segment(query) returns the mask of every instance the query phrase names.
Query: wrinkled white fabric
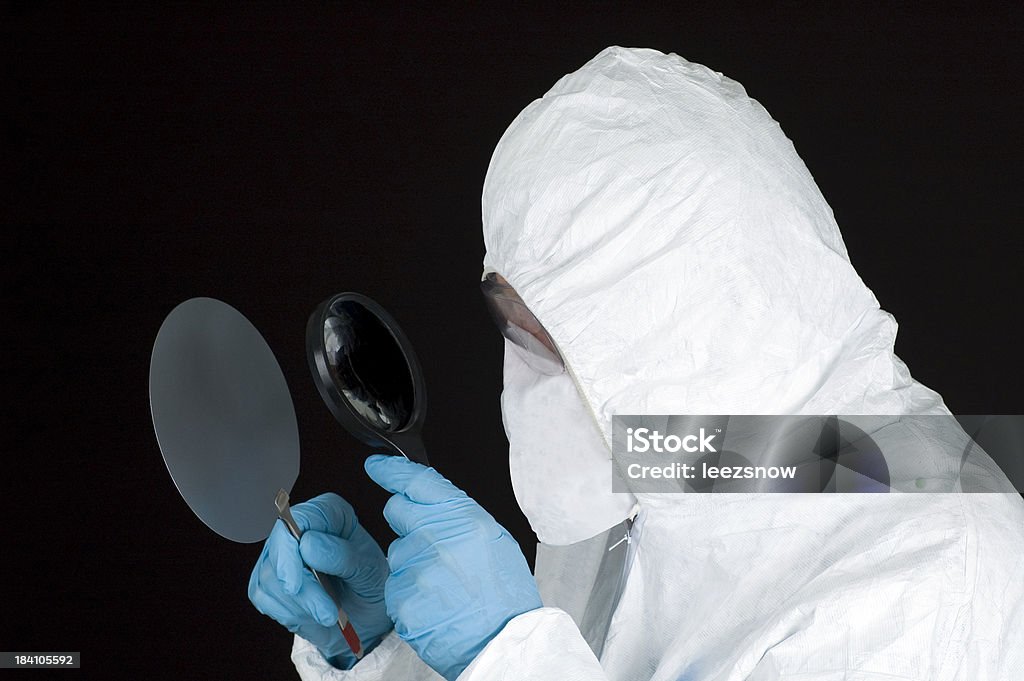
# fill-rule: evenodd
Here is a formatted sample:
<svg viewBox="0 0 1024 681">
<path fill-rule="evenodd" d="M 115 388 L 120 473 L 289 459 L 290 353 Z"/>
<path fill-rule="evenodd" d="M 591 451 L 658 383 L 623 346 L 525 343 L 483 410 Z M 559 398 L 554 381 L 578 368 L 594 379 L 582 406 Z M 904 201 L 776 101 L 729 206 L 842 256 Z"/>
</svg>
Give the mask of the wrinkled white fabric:
<svg viewBox="0 0 1024 681">
<path fill-rule="evenodd" d="M 582 681 L 605 678 L 601 666 L 567 614 L 556 608 L 541 608 L 521 615 L 510 621 L 502 631 L 460 676 L 458 680 L 485 679 L 489 681 L 520 681 L 524 679 L 548 679 L 560 681 Z M 526 664 L 509 665 L 507 657 L 511 654 Z"/>
<path fill-rule="evenodd" d="M 938 394 L 911 380 L 905 366 L 892 354 L 896 325 L 854 271 L 832 214 L 809 173 L 774 119 L 735 82 L 702 66 L 652 51 L 608 49 L 580 70 L 562 78 L 548 94 L 528 106 L 506 131 L 493 155 L 483 190 L 484 268 L 502 273 L 553 337 L 610 442 L 611 416 L 616 413 L 824 413 L 837 409 L 878 413 L 940 413 L 945 410 Z"/>
<path fill-rule="evenodd" d="M 607 467 L 613 414 L 947 414 L 940 395 L 915 381 L 893 351 L 896 323 L 855 273 L 830 210 L 792 145 L 772 118 L 739 84 L 698 64 L 651 50 L 609 48 L 529 105 L 503 134 L 483 185 L 484 270 L 501 272 L 546 327 L 563 355 L 581 404 L 573 404 L 567 387 L 509 371 L 502 400 L 518 497 L 544 536 L 564 540 L 626 516 L 628 503 L 582 501 L 580 508 L 598 517 L 589 528 L 574 518 L 572 500 L 586 495 L 557 489 L 567 481 L 528 473 L 533 466 L 559 477 L 549 449 L 529 446 L 532 429 L 558 440 L 560 427 L 579 436 L 579 448 L 567 437 L 559 450 L 584 467 Z M 1018 494 L 815 495 L 635 494 L 640 513 L 598 665 L 579 630 L 596 565 L 614 554 L 586 542 L 561 547 L 560 564 L 537 575 L 546 606 L 561 606 L 577 620 L 552 607 L 519 616 L 490 643 L 459 680 L 532 679 L 695 681 L 1018 681 L 1024 677 L 1024 506 Z M 585 435 L 584 420 L 603 436 L 604 451 Z M 956 438 L 936 435 L 935 456 L 956 455 L 940 445 Z M 380 652 L 394 659 L 411 651 L 397 644 Z M 533 398 L 548 399 L 542 413 L 526 404 Z M 601 472 L 587 470 L 584 478 L 600 485 Z M 582 562 L 578 580 L 570 566 L 575 556 Z"/>
<path fill-rule="evenodd" d="M 314 645 L 297 635 L 294 640 L 291 658 L 302 681 L 388 681 L 394 679 L 400 679 L 410 681 L 444 681 L 444 679 L 418 657 L 412 648 L 399 637 L 396 632 L 391 631 L 382 641 L 350 670 L 340 670 L 332 667 Z"/>
</svg>

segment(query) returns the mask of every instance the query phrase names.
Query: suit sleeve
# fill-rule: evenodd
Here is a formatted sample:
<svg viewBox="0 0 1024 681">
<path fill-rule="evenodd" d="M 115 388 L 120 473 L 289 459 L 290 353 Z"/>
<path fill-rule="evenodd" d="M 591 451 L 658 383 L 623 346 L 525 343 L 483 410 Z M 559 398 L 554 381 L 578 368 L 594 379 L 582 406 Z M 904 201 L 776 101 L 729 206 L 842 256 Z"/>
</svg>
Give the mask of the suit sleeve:
<svg viewBox="0 0 1024 681">
<path fill-rule="evenodd" d="M 392 630 L 371 652 L 366 655 L 350 670 L 339 670 L 329 664 L 314 645 L 298 636 L 295 637 L 291 658 L 302 681 L 386 681 L 396 679 L 407 681 L 443 681 L 445 680 L 419 658 L 416 653 Z"/>
<path fill-rule="evenodd" d="M 555 608 L 541 608 L 520 615 L 510 621 L 459 677 L 458 681 L 525 681 L 558 679 L 562 681 L 608 681 L 605 673 L 571 617 L 562 610 Z"/>
</svg>

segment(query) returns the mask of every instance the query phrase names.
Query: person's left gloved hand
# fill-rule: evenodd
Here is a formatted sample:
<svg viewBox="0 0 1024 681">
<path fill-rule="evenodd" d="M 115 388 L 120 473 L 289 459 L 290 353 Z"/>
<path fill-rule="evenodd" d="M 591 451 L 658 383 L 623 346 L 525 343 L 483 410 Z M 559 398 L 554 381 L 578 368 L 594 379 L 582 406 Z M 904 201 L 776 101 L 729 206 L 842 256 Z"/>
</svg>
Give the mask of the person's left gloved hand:
<svg viewBox="0 0 1024 681">
<path fill-rule="evenodd" d="M 507 622 L 522 613 L 542 607 L 536 584 L 517 542 L 481 506 L 433 469 L 398 456 L 376 455 L 368 458 L 364 467 L 372 479 L 394 495 L 386 504 L 384 515 L 398 537 L 387 550 L 391 573 L 385 585 L 385 599 L 388 615 L 395 621 L 395 630 L 429 666 L 450 681 L 454 681 Z"/>
<path fill-rule="evenodd" d="M 338 626 L 338 607 L 303 563 L 318 571 L 322 579 L 330 581 L 367 653 L 393 628 L 384 601 L 384 585 L 389 569 L 382 550 L 359 522 L 351 505 L 338 495 L 329 493 L 291 507 L 293 517 L 303 532 L 301 543 L 295 540 L 281 521 L 277 521 L 250 576 L 248 592 L 253 605 L 262 613 L 276 620 L 290 631 L 313 643 L 333 666 L 343 669 L 351 669 L 357 662 Z"/>
</svg>

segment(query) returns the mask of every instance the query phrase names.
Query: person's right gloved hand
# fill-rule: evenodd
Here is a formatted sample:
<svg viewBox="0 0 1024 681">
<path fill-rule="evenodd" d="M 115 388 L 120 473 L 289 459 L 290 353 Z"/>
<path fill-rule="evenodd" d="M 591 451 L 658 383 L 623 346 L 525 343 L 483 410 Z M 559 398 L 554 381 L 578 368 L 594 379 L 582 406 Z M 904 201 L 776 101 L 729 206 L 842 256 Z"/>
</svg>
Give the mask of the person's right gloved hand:
<svg viewBox="0 0 1024 681">
<path fill-rule="evenodd" d="M 433 469 L 400 456 L 374 455 L 365 460 L 365 470 L 376 483 L 394 494 L 384 508 L 384 516 L 399 537 L 389 546 L 388 561 L 392 569 L 385 588 L 385 599 L 398 636 L 408 643 L 423 661 L 449 681 L 454 681 L 513 618 L 543 606 L 533 575 L 516 540 L 472 498 Z"/>
<path fill-rule="evenodd" d="M 256 609 L 315 645 L 333 666 L 347 670 L 357 663 L 337 624 L 338 608 L 302 562 L 318 571 L 323 579 L 329 580 L 362 643 L 364 652 L 370 650 L 394 627 L 385 607 L 384 586 L 389 574 L 388 563 L 378 544 L 359 523 L 350 504 L 338 495 L 329 493 L 291 507 L 295 521 L 303 531 L 301 544 L 294 539 L 281 520 L 276 523 L 251 574 L 247 593 Z"/>
</svg>

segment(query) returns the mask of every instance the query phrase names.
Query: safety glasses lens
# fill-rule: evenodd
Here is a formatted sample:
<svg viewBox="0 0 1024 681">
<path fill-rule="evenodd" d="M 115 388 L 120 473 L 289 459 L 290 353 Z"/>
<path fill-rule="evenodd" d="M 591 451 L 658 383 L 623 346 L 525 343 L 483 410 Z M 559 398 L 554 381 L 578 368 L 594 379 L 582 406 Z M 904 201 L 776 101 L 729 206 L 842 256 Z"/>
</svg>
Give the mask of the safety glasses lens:
<svg viewBox="0 0 1024 681">
<path fill-rule="evenodd" d="M 564 363 L 551 337 L 510 286 L 500 283 L 492 272 L 481 284 L 488 310 L 504 337 L 512 343 L 519 356 L 533 369 L 544 375 L 558 375 L 565 371 Z"/>
</svg>

